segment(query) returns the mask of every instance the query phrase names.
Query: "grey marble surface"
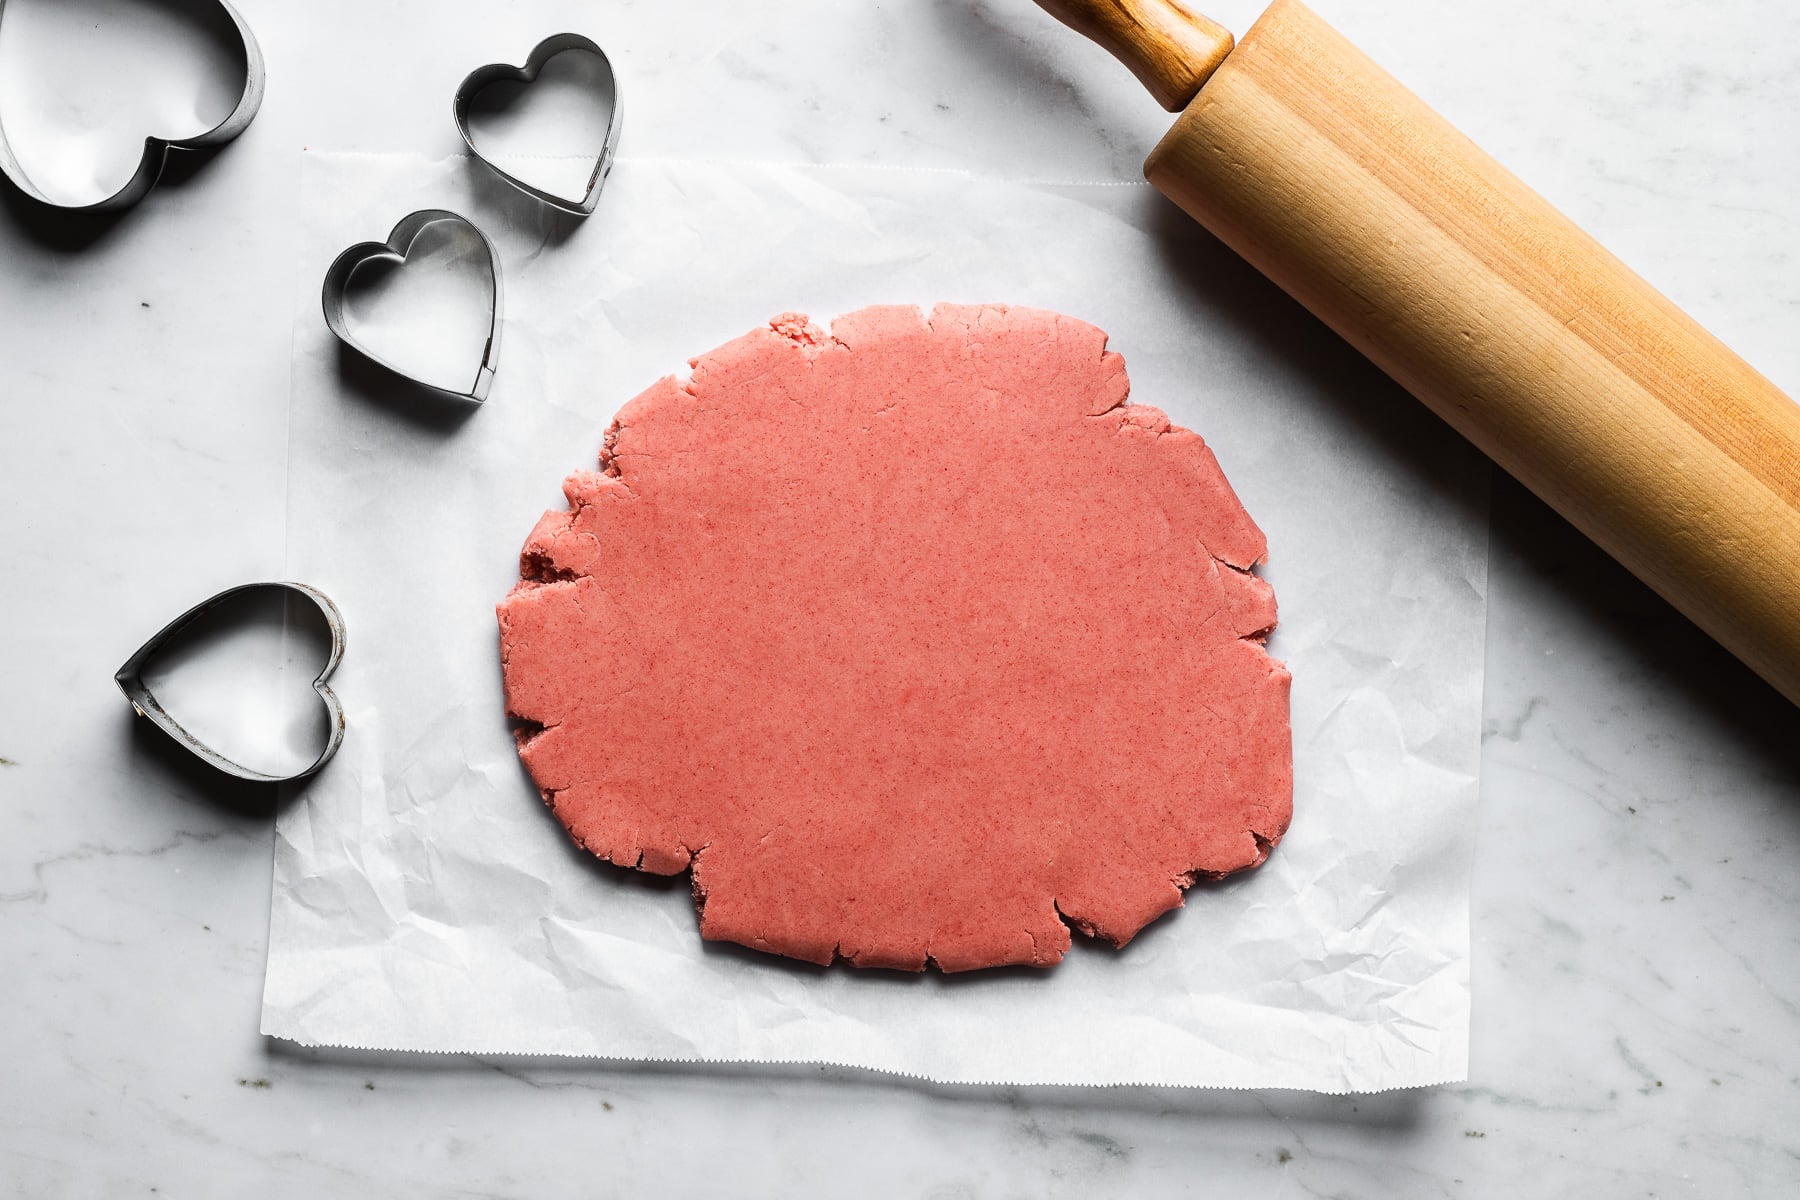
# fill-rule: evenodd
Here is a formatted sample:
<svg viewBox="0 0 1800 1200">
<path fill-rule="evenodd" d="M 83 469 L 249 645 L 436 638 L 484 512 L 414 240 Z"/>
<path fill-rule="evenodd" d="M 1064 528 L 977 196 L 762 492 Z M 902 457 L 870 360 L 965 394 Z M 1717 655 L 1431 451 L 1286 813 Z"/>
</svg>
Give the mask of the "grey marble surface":
<svg viewBox="0 0 1800 1200">
<path fill-rule="evenodd" d="M 279 572 L 297 148 L 455 151 L 447 97 L 468 65 L 519 54 L 543 31 L 577 26 L 613 47 L 630 98 L 625 147 L 636 154 L 959 167 L 1019 178 L 1128 179 L 1167 121 L 1115 64 L 1019 0 L 463 4 L 242 1 L 270 60 L 270 99 L 244 140 L 106 228 L 76 231 L 7 202 L 0 213 L 0 662 L 0 1195 L 344 1196 L 889 1193 L 946 1196 L 1232 1193 L 1263 1196 L 1794 1195 L 1800 1182 L 1800 715 L 1518 487 L 1495 480 L 1483 794 L 1474 882 L 1474 1033 L 1469 1084 L 1365 1097 L 1188 1091 L 950 1088 L 822 1069 L 695 1069 L 301 1052 L 256 1034 L 270 868 L 267 796 L 222 786 L 132 723 L 109 678 L 148 625 L 216 586 Z M 1800 185 L 1800 10 L 1769 0 L 1587 5 L 1318 0 L 1315 7 L 1792 394 L 1800 391 L 1800 236 L 1793 197 Z M 1246 276 L 1244 336 L 1336 353 L 1309 318 Z M 1241 32 L 1257 8 L 1232 0 L 1210 11 Z M 1361 372 L 1347 370 L 1344 403 L 1366 398 Z"/>
</svg>

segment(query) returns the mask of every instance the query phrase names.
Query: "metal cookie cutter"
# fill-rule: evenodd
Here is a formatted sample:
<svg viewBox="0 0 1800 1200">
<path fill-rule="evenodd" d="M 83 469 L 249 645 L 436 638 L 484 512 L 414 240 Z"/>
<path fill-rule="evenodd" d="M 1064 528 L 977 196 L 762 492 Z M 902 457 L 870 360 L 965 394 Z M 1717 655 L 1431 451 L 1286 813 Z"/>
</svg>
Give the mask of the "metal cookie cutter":
<svg viewBox="0 0 1800 1200">
<path fill-rule="evenodd" d="M 453 98 L 453 113 L 459 132 L 472 155 L 508 183 L 541 202 L 567 213 L 585 217 L 595 210 L 603 183 L 612 167 L 621 126 L 622 106 L 617 76 L 607 55 L 593 40 L 575 33 L 560 33 L 541 41 L 529 54 L 523 67 L 492 63 L 476 69 L 465 78 Z M 469 118 L 475 96 L 496 82 L 533 83 L 549 59 L 568 51 L 582 52 L 597 57 L 612 95 L 609 125 L 599 154 L 583 195 L 577 199 L 548 192 L 516 177 L 494 163 L 477 148 L 471 134 Z"/>
<path fill-rule="evenodd" d="M 385 242 L 363 242 L 343 251 L 328 269 L 323 283 L 322 302 L 325 320 L 332 333 L 346 346 L 386 369 L 440 394 L 480 402 L 485 401 L 497 369 L 502 317 L 503 289 L 499 256 L 489 237 L 468 219 L 450 210 L 430 209 L 410 213 L 398 222 Z M 381 260 L 403 263 L 416 239 L 429 226 L 444 222 L 453 223 L 474 233 L 486 250 L 489 272 L 489 329 L 476 379 L 468 389 L 461 391 L 421 379 L 391 364 L 359 342 L 348 328 L 345 306 L 346 289 L 354 272 L 366 263 Z"/>
<path fill-rule="evenodd" d="M 7 141 L 0 123 L 0 171 L 18 190 L 44 205 L 72 212 L 93 213 L 122 210 L 138 203 L 150 192 L 161 175 L 171 151 L 196 151 L 220 146 L 238 137 L 250 124 L 260 108 L 266 85 L 266 71 L 259 45 L 243 17 L 225 0 L 212 0 L 233 23 L 241 39 L 245 62 L 243 90 L 236 105 L 220 124 L 195 136 L 171 140 L 148 135 L 136 173 L 115 193 L 95 202 L 72 204 L 55 201 L 33 183 Z M 0 0 L 0 19 L 4 16 L 5 0 Z"/>
<path fill-rule="evenodd" d="M 346 723 L 342 707 L 327 682 L 337 668 L 345 648 L 346 630 L 340 611 L 325 594 L 307 585 L 290 582 L 256 582 L 226 589 L 182 614 L 143 644 L 116 673 L 115 681 L 139 715 L 146 717 L 190 751 L 222 772 L 247 781 L 280 783 L 306 778 L 321 769 L 336 753 L 344 737 Z M 311 685 L 331 714 L 331 731 L 326 744 L 312 764 L 290 775 L 271 775 L 242 766 L 197 739 L 167 712 L 145 684 L 142 670 L 164 645 L 222 602 L 248 591 L 272 589 L 305 597 L 316 606 L 329 627 L 332 643 L 328 660 Z"/>
</svg>

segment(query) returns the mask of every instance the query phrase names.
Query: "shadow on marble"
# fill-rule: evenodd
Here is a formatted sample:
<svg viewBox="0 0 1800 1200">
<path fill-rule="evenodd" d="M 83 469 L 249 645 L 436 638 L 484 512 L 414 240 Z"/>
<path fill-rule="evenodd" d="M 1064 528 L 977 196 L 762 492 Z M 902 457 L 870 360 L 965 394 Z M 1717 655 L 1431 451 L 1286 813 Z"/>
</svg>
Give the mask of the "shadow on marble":
<svg viewBox="0 0 1800 1200">
<path fill-rule="evenodd" d="M 1435 495 L 1439 504 L 1460 506 L 1477 521 L 1486 513 L 1488 460 L 1474 452 L 1456 432 L 1312 314 L 1165 197 L 1146 188 L 1145 230 L 1155 239 L 1167 267 L 1166 285 L 1182 292 L 1216 326 L 1306 380 L 1308 391 L 1331 409 L 1324 419 L 1350 426 L 1361 437 L 1385 451 L 1394 470 L 1404 472 Z"/>
<path fill-rule="evenodd" d="M 289 784 L 260 783 L 235 778 L 218 771 L 186 750 L 161 730 L 126 708 L 121 720 L 128 723 L 126 761 L 130 768 L 153 782 L 159 791 L 182 796 L 230 815 L 273 818 L 304 795 L 312 780 Z"/>
<path fill-rule="evenodd" d="M 120 211 L 93 213 L 74 212 L 36 201 L 9 185 L 0 182 L 0 208 L 4 208 L 13 225 L 32 241 L 45 249 L 75 254 L 89 250 L 122 229 L 129 222 L 153 217 L 158 201 L 170 202 L 164 191 L 179 191 L 200 175 L 216 153 L 230 152 L 228 146 L 206 153 L 172 152 L 155 188 L 141 203 Z"/>
<path fill-rule="evenodd" d="M 4 208 L 12 224 L 33 242 L 46 249 L 68 253 L 82 252 L 106 239 L 129 213 L 125 212 L 94 214 L 74 213 L 39 202 L 8 185 L 0 184 L 0 207 Z"/>
<path fill-rule="evenodd" d="M 339 380 L 347 390 L 361 401 L 399 418 L 420 431 L 435 435 L 450 435 L 461 429 L 482 407 L 480 403 L 445 395 L 375 362 L 340 342 L 336 347 L 336 369 Z"/>
<path fill-rule="evenodd" d="M 791 1090 L 819 1089 L 852 1104 L 859 1095 L 875 1101 L 906 1093 L 939 1104 L 1025 1111 L 1034 1109 L 1185 1116 L 1215 1122 L 1280 1120 L 1402 1133 L 1424 1126 L 1434 1107 L 1456 1103 L 1453 1093 L 1443 1088 L 1405 1089 L 1373 1094 L 1331 1095 L 1300 1091 L 1128 1086 L 1104 1087 L 947 1084 L 873 1070 L 818 1064 L 644 1062 L 528 1056 L 415 1053 L 304 1046 L 265 1036 L 265 1048 L 273 1074 L 288 1066 L 324 1081 L 331 1077 L 360 1078 L 372 1072 L 409 1075 L 441 1085 L 453 1080 L 474 1085 L 499 1075 L 529 1089 L 607 1092 L 658 1081 L 699 1083 L 721 1093 L 740 1089 L 763 1096 L 772 1085 Z"/>
<path fill-rule="evenodd" d="M 1674 690 L 1710 720 L 1709 739 L 1741 748 L 1746 768 L 1755 760 L 1764 775 L 1788 781 L 1790 796 L 1800 797 L 1800 707 L 1795 706 L 1522 485 L 1497 471 L 1492 503 L 1492 552 L 1517 560 L 1532 577 L 1553 589 L 1558 599 L 1607 633 L 1661 685 Z"/>
<path fill-rule="evenodd" d="M 520 191 L 472 156 L 465 156 L 463 165 L 480 208 L 465 215 L 480 227 L 495 223 L 504 227 L 533 233 L 538 239 L 540 249 L 559 246 L 565 243 L 591 219 L 602 220 L 605 203 L 604 188 L 595 217 L 585 218 L 553 208 Z M 493 214 L 498 214 L 500 220 L 494 223 Z"/>
</svg>

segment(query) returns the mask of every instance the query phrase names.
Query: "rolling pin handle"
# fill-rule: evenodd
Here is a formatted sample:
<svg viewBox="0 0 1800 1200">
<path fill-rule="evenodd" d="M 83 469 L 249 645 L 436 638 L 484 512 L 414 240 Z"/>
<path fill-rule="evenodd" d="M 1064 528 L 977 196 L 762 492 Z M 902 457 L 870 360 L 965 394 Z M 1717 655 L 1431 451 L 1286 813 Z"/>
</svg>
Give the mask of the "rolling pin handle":
<svg viewBox="0 0 1800 1200">
<path fill-rule="evenodd" d="M 1177 0 L 1036 0 L 1040 7 L 1071 28 L 1099 44 L 1132 71 L 1137 78 L 1168 112 L 1182 111 L 1233 48 L 1234 38 L 1226 28 L 1188 9 Z"/>
</svg>

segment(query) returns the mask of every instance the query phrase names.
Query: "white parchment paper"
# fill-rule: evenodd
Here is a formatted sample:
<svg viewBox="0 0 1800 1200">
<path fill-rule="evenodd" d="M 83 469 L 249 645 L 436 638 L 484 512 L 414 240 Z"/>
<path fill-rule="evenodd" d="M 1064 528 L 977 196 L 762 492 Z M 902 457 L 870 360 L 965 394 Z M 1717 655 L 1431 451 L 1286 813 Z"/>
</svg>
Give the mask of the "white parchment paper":
<svg viewBox="0 0 1800 1200">
<path fill-rule="evenodd" d="M 707 1060 L 822 1061 L 966 1082 L 1198 1085 L 1370 1090 L 1463 1079 L 1467 1063 L 1469 851 L 1478 766 L 1485 600 L 1485 464 L 1419 406 L 1144 185 L 1031 185 L 950 173 L 622 160 L 593 219 L 569 232 L 462 160 L 312 154 L 303 172 L 308 222 L 296 288 L 288 519 L 290 575 L 328 590 L 347 616 L 349 649 L 335 680 L 350 730 L 337 760 L 283 811 L 278 827 L 263 1031 L 305 1043 L 396 1049 Z M 613 411 L 662 373 L 787 309 L 825 318 L 872 303 L 1005 301 L 1066 311 L 1109 330 L 1141 400 L 1203 434 L 1268 539 L 1282 622 L 1270 647 L 1292 667 L 1297 806 L 1291 832 L 1264 868 L 1193 892 L 1121 953 L 1080 939 L 1059 968 L 916 976 L 806 966 L 700 941 L 685 878 L 664 882 L 602 864 L 571 846 L 518 765 L 502 702 L 493 606 L 516 581 L 518 547 L 569 471 L 591 469 Z M 504 259 L 507 311 L 498 377 L 487 406 L 471 410 L 401 393 L 342 357 L 319 317 L 318 283 L 335 252 L 422 206 L 462 210 L 492 235 Z"/>
</svg>

